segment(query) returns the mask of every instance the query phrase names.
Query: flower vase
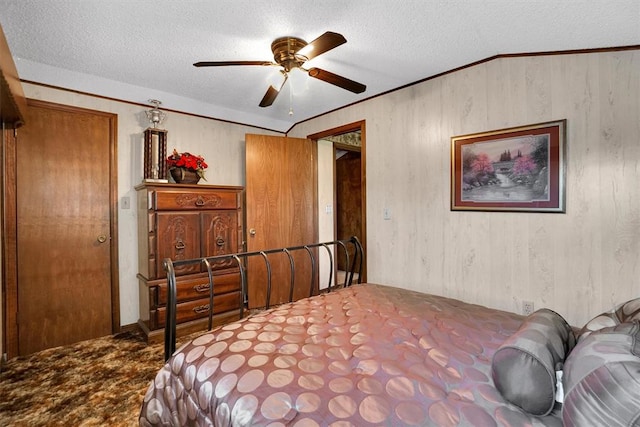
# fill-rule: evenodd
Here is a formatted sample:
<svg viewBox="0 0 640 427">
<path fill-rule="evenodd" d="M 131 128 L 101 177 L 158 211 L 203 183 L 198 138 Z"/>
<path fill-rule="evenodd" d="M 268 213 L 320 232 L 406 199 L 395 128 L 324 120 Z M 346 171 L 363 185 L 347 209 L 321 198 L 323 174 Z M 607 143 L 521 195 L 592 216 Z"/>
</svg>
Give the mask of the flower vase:
<svg viewBox="0 0 640 427">
<path fill-rule="evenodd" d="M 181 184 L 196 184 L 200 181 L 200 177 L 197 172 L 184 168 L 174 168 L 169 170 L 172 177 L 175 182 Z"/>
</svg>

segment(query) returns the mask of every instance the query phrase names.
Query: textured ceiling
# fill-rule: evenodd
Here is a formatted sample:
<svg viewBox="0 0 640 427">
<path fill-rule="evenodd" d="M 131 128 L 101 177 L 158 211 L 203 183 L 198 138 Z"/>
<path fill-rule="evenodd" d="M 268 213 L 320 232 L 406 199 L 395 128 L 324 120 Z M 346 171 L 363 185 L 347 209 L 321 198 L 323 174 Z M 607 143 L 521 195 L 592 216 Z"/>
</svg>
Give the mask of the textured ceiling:
<svg viewBox="0 0 640 427">
<path fill-rule="evenodd" d="M 22 79 L 144 104 L 150 99 L 160 99 L 165 108 L 282 131 L 303 120 L 422 79 L 496 55 L 640 45 L 640 0 L 422 0 L 341 0 L 333 1 L 269 0 L 199 0 L 0 0 L 0 21 Z M 300 73 L 293 74 L 272 107 L 262 108 L 258 106 L 268 86 L 279 81 L 278 68 L 257 66 L 197 68 L 191 64 L 198 61 L 249 60 L 273 60 L 269 45 L 276 37 L 295 36 L 311 41 L 326 31 L 335 31 L 345 36 L 347 43 L 309 61 L 306 66 L 319 67 L 368 85 L 366 92 L 357 95 Z"/>
</svg>

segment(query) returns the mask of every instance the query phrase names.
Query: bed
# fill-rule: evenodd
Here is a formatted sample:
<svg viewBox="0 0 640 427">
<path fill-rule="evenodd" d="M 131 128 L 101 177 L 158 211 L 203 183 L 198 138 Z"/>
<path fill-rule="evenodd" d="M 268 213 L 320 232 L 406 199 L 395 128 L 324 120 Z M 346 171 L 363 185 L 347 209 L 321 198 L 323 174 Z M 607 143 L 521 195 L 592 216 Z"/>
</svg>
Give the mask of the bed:
<svg viewBox="0 0 640 427">
<path fill-rule="evenodd" d="M 595 332 L 578 344 L 574 330 L 554 311 L 543 309 L 527 317 L 447 298 L 374 283 L 353 283 L 347 282 L 314 296 L 267 309 L 205 333 L 174 352 L 149 386 L 143 401 L 139 419 L 140 425 L 290 426 L 499 426 L 640 425 L 640 375 L 621 387 L 633 399 L 628 401 L 613 393 L 622 408 L 631 406 L 623 417 L 588 401 L 595 393 L 584 389 L 594 369 L 582 365 L 583 356 L 599 350 L 601 343 L 592 341 L 603 334 Z M 640 351 L 640 323 L 626 317 L 612 328 L 624 327 L 621 357 L 614 360 L 631 379 L 640 372 L 640 354 L 634 359 L 632 343 L 637 341 Z M 587 351 L 576 356 L 575 369 L 566 375 L 572 383 L 557 378 L 556 374 L 572 351 Z M 572 406 L 565 412 L 559 401 L 572 398 Z M 606 424 L 588 424 L 597 420 L 608 420 Z M 639 391 L 628 393 L 635 383 Z M 604 414 L 605 418 L 588 418 Z M 569 395 L 567 388 L 576 391 Z"/>
</svg>

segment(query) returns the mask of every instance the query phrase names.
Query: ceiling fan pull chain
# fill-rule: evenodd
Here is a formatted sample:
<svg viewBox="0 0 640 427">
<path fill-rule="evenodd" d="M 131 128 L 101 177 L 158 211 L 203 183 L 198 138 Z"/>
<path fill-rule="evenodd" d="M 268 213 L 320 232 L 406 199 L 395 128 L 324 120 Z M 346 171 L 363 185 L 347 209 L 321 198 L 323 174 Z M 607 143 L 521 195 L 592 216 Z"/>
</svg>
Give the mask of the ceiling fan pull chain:
<svg viewBox="0 0 640 427">
<path fill-rule="evenodd" d="M 292 116 L 293 116 L 293 84 L 292 80 L 289 84 L 289 94 L 290 102 L 289 115 Z"/>
</svg>

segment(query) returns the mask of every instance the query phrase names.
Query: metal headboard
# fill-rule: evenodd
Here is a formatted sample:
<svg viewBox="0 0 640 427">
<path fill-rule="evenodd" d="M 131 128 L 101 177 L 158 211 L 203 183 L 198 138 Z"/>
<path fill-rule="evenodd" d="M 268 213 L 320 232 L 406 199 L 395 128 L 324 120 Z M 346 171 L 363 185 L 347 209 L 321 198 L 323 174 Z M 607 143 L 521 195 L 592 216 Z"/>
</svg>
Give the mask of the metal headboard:
<svg viewBox="0 0 640 427">
<path fill-rule="evenodd" d="M 272 285 L 270 254 L 283 253 L 287 255 L 290 266 L 290 277 L 289 302 L 292 302 L 295 284 L 295 263 L 292 253 L 299 251 L 307 252 L 311 261 L 311 273 L 309 283 L 309 296 L 313 296 L 315 287 L 319 253 L 311 249 L 324 247 L 328 253 L 329 267 L 328 292 L 337 287 L 348 287 L 353 283 L 355 274 L 357 272 L 357 283 L 361 283 L 362 272 L 364 261 L 364 252 L 361 244 L 357 237 L 354 236 L 348 239 L 259 251 L 230 254 L 194 259 L 173 261 L 168 258 L 164 260 L 164 268 L 167 273 L 167 297 L 166 320 L 164 335 L 165 352 L 165 362 L 175 352 L 176 338 L 176 277 L 175 268 L 190 265 L 201 264 L 205 266 L 208 272 L 209 288 L 209 306 L 208 329 L 212 328 L 213 317 L 214 313 L 213 298 L 215 285 L 212 264 L 221 261 L 232 260 L 239 269 L 241 278 L 241 289 L 240 318 L 244 317 L 244 306 L 248 298 L 247 287 L 247 271 L 246 260 L 251 257 L 259 257 L 263 259 L 266 267 L 266 300 L 265 309 L 270 308 L 271 289 Z M 336 284 L 332 286 L 334 274 L 334 255 L 331 251 L 331 246 L 335 249 L 342 248 L 345 256 L 345 266 L 349 266 L 342 285 Z M 353 258 L 349 253 L 348 247 L 353 247 Z"/>
</svg>

